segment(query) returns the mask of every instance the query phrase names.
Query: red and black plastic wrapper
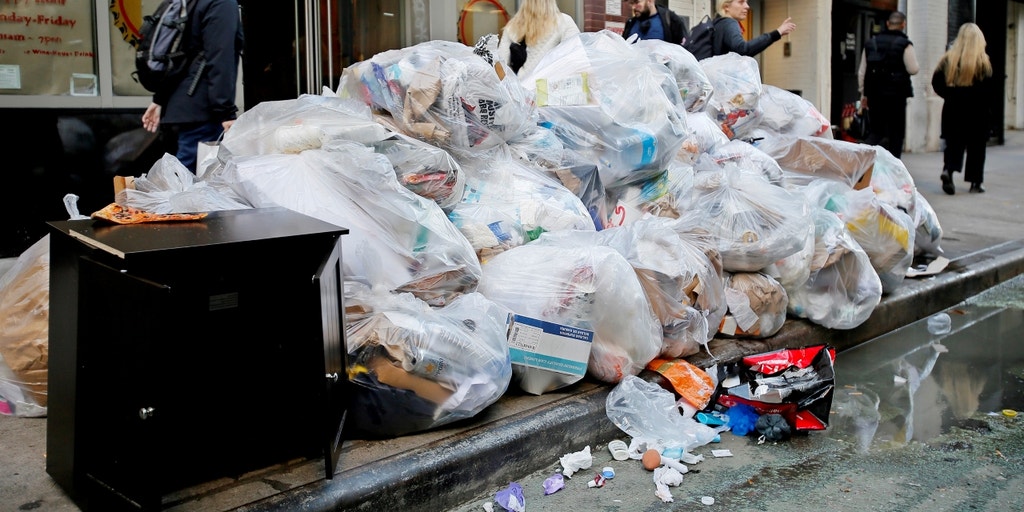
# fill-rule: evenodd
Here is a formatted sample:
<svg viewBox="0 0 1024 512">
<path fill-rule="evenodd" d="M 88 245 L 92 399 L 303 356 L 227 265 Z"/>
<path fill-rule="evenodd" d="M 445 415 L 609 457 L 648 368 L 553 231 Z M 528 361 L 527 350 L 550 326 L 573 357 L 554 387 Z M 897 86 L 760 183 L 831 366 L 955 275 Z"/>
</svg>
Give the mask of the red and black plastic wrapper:
<svg viewBox="0 0 1024 512">
<path fill-rule="evenodd" d="M 725 377 L 738 377 L 741 384 L 727 388 L 720 386 L 716 402 L 720 406 L 731 407 L 737 404 L 748 404 L 760 415 L 769 414 L 781 414 L 795 431 L 808 431 L 823 430 L 827 428 L 835 384 L 835 349 L 827 345 L 816 345 L 799 348 L 777 350 L 745 357 L 725 369 Z M 754 397 L 767 397 L 761 401 Z"/>
</svg>

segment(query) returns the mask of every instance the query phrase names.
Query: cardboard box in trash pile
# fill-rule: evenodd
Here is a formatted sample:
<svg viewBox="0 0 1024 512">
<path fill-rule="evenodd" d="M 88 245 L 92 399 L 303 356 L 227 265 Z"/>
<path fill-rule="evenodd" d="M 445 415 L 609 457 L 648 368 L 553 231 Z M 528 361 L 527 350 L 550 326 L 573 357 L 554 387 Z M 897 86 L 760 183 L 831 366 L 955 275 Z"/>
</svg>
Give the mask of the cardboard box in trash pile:
<svg viewBox="0 0 1024 512">
<path fill-rule="evenodd" d="M 837 140 L 810 137 L 796 138 L 792 144 L 768 152 L 783 169 L 810 176 L 823 177 L 849 183 L 857 190 L 870 186 L 876 152 L 873 146 Z"/>
<path fill-rule="evenodd" d="M 587 370 L 594 334 L 591 330 L 554 323 L 525 316 L 513 314 L 509 316 L 508 345 L 515 379 L 524 391 L 537 395 L 572 384 L 583 378 Z"/>
</svg>

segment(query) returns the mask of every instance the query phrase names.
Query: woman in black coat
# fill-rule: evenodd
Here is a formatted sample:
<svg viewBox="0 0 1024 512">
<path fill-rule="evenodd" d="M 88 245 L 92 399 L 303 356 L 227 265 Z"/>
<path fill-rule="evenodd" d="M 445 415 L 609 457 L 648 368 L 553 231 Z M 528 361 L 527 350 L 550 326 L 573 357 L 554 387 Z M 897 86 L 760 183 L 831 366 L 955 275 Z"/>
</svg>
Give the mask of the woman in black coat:
<svg viewBox="0 0 1024 512">
<path fill-rule="evenodd" d="M 792 32 L 796 28 L 791 18 L 787 18 L 777 29 L 747 41 L 744 38 L 738 21 L 747 19 L 749 9 L 748 0 L 719 0 L 718 7 L 718 16 L 714 22 L 713 55 L 722 55 L 733 52 L 743 56 L 754 57 L 783 36 Z"/>
<path fill-rule="evenodd" d="M 990 127 L 989 97 L 994 91 L 993 71 L 990 60 L 985 51 L 986 42 L 981 29 L 975 23 L 965 23 L 960 28 L 956 39 L 949 50 L 944 54 L 933 74 L 931 83 L 934 91 L 944 99 L 941 117 L 941 136 L 945 139 L 944 166 L 941 176 L 943 190 L 950 195 L 955 193 L 953 174 L 963 168 L 965 181 L 971 183 L 970 193 L 980 193 L 985 191 L 982 185 L 984 178 L 983 173 Z M 966 152 L 966 168 L 963 162 Z"/>
</svg>

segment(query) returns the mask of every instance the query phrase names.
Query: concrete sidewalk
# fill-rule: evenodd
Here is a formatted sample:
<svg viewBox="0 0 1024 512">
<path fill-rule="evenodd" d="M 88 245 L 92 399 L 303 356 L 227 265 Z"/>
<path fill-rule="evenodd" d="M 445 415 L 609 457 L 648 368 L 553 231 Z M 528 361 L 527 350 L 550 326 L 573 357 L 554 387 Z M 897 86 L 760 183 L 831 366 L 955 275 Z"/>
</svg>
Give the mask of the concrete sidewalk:
<svg viewBox="0 0 1024 512">
<path fill-rule="evenodd" d="M 610 385 L 585 380 L 571 388 L 537 397 L 513 390 L 474 419 L 441 430 L 383 441 L 347 440 L 338 471 L 332 480 L 323 479 L 322 461 L 298 461 L 231 479 L 224 479 L 165 496 L 165 509 L 178 511 L 269 510 L 449 510 L 467 500 L 508 483 L 509 478 L 547 466 L 558 457 L 583 445 L 599 446 L 622 434 L 605 416 L 604 405 Z M 928 278 L 906 279 L 899 289 L 886 297 L 864 324 L 850 331 L 834 331 L 800 320 L 788 320 L 780 333 L 766 340 L 714 340 L 710 350 L 723 361 L 778 348 L 829 342 L 841 350 L 930 315 L 1024 272 L 1024 224 L 1019 221 L 1024 180 L 1017 175 L 1024 161 L 1024 132 L 1006 131 L 1006 145 L 989 148 L 984 194 L 967 194 L 967 186 L 960 181 L 956 196 L 945 195 L 940 188 L 941 153 L 903 154 L 903 159 L 921 192 L 936 212 L 943 230 L 942 248 L 951 262 L 944 272 Z M 0 417 L 0 454 L 5 460 L 0 476 L 0 509 L 78 510 L 45 472 L 45 419 Z M 705 354 L 690 359 L 699 366 L 712 363 Z"/>
</svg>

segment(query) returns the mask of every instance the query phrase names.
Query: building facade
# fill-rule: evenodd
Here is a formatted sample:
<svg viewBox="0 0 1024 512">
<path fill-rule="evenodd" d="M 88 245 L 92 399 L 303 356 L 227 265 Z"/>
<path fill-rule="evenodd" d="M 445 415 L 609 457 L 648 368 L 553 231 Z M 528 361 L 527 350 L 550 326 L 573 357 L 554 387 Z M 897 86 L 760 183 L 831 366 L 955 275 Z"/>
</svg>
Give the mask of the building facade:
<svg viewBox="0 0 1024 512">
<path fill-rule="evenodd" d="M 80 211 L 92 211 L 112 200 L 112 176 L 147 173 L 148 165 L 168 149 L 167 143 L 141 131 L 140 115 L 149 102 L 149 94 L 131 79 L 134 51 L 132 44 L 143 14 L 152 11 L 160 0 L 11 0 L 0 11 L 0 107 L 6 121 L 0 125 L 0 151 L 8 156 L 0 210 L 0 257 L 17 256 L 44 232 L 43 221 L 66 218 L 63 195 L 73 192 L 81 197 Z M 1024 0 L 750 0 L 751 13 L 743 28 L 752 36 L 775 28 L 790 16 L 799 28 L 758 56 L 763 82 L 801 94 L 836 124 L 846 104 L 857 101 L 856 70 L 863 44 L 882 27 L 888 12 L 896 8 L 908 14 L 907 29 L 923 71 L 913 78 L 914 96 L 908 103 L 907 152 L 935 151 L 940 148 L 939 119 L 942 101 L 929 88 L 931 72 L 962 22 L 976 21 L 984 30 L 997 75 L 1004 78 L 1001 96 L 992 98 L 992 107 L 1001 115 L 992 128 L 993 141 L 1001 142 L 1004 128 L 1024 128 L 1024 104 L 1016 100 L 1024 90 L 1022 55 Z M 517 9 L 517 0 L 238 0 L 246 38 L 238 100 L 240 107 L 336 88 L 345 67 L 383 51 L 433 40 L 453 40 L 472 45 L 482 35 L 497 32 Z M 557 0 L 562 11 L 572 15 L 583 31 L 621 31 L 631 7 L 621 0 Z M 713 17 L 715 0 L 668 0 L 669 7 L 694 25 L 706 15 Z"/>
</svg>

